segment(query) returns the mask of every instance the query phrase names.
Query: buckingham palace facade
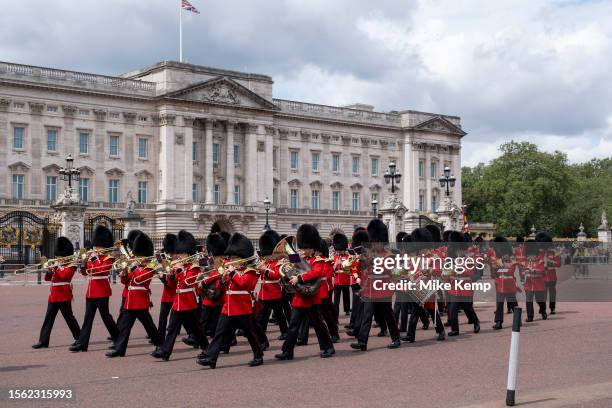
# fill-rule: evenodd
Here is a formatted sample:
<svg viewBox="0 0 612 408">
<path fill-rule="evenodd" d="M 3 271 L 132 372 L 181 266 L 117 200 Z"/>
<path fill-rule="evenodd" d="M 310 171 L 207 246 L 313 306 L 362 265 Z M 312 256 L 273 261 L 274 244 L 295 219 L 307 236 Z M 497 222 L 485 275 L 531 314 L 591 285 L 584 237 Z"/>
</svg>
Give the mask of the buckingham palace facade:
<svg viewBox="0 0 612 408">
<path fill-rule="evenodd" d="M 438 180 L 447 165 L 458 180 L 452 194 L 454 203 L 461 203 L 460 139 L 464 136 L 459 117 L 410 110 L 378 112 L 365 103 L 336 107 L 273 98 L 273 79 L 268 76 L 167 61 L 117 77 L 0 62 L 0 169 L 0 213 L 23 207 L 43 215 L 65 187 L 58 174 L 69 153 L 82 174 L 77 186 L 82 201 L 87 204 L 87 213 L 119 216 L 129 203 L 143 219 L 143 229 L 154 234 L 184 228 L 203 235 L 216 223 L 222 230 L 246 232 L 252 239 L 258 237 L 267 219 L 263 200 L 270 199 L 269 225 L 280 233 L 293 233 L 303 221 L 317 224 L 323 234 L 339 229 L 348 233 L 372 217 L 371 201 L 382 203 L 391 192 L 382 175 L 393 161 L 403 176 L 396 192 L 409 210 L 434 213 L 445 197 Z"/>
</svg>

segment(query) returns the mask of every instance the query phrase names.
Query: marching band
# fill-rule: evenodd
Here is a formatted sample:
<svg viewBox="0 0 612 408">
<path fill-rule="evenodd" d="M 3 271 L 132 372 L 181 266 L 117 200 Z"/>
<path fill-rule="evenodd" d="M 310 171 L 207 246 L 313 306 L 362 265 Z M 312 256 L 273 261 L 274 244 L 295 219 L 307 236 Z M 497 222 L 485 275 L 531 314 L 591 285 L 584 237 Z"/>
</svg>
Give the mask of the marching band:
<svg viewBox="0 0 612 408">
<path fill-rule="evenodd" d="M 293 360 L 296 345 L 306 344 L 310 327 L 315 330 L 322 358 L 334 357 L 339 339 L 340 300 L 346 317 L 351 317 L 345 333 L 356 340 L 349 345 L 353 349 L 366 352 L 373 321 L 380 327 L 380 336 L 390 335 L 389 349 L 396 349 L 404 342 L 414 343 L 419 320 L 427 330 L 431 321 L 435 326 L 437 341 L 459 334 L 459 310 L 463 311 L 476 334 L 480 332 L 480 320 L 474 309 L 474 290 L 456 285 L 448 291 L 419 289 L 407 294 L 380 284 L 406 279 L 413 283 L 434 281 L 453 282 L 474 282 L 482 278 L 482 270 L 468 266 L 462 274 L 444 267 L 413 264 L 410 275 L 399 269 L 387 269 L 382 273 L 373 273 L 365 255 L 392 259 L 399 248 L 411 256 L 426 256 L 433 259 L 483 256 L 490 268 L 490 276 L 495 285 L 496 303 L 493 330 L 503 329 L 505 302 L 509 311 L 517 306 L 517 292 L 526 291 L 527 323 L 534 320 L 534 298 L 543 321 L 547 319 L 546 297 L 550 299 L 550 313 L 555 314 L 557 269 L 562 264 L 549 235 L 543 232 L 525 244 L 521 241 L 514 248 L 505 237 L 496 237 L 488 248 L 484 242 L 473 242 L 468 234 L 456 231 L 442 233 L 436 226 L 429 226 L 396 235 L 397 246 L 390 246 L 387 226 L 377 217 L 364 228 L 357 228 L 350 239 L 338 232 L 325 241 L 312 224 L 301 224 L 295 236 L 282 236 L 269 229 L 259 239 L 257 252 L 247 236 L 211 231 L 201 248 L 192 234 L 184 230 L 164 236 L 161 250 L 156 253 L 152 239 L 143 231 L 131 231 L 126 239 L 114 243 L 111 231 L 100 225 L 94 230 L 91 248 L 77 251 L 66 237 L 58 237 L 54 258 L 41 264 L 50 287 L 47 310 L 35 349 L 48 347 L 55 318 L 61 312 L 75 341 L 68 349 L 72 352 L 87 352 L 95 314 L 99 311 L 112 343 L 106 357 L 125 357 L 131 331 L 137 319 L 145 328 L 149 342 L 156 348 L 150 355 L 167 362 L 170 358 L 182 326 L 189 336 L 182 340 L 200 349 L 196 364 L 214 369 L 221 353 L 228 353 L 238 334 L 245 336 L 254 355 L 247 365 L 253 367 L 264 364 L 264 352 L 269 348 L 268 325 L 272 316 L 280 331 L 281 352 L 274 357 L 280 360 Z M 85 315 L 80 327 L 72 311 L 72 278 L 78 270 L 87 280 Z M 116 323 L 109 310 L 109 299 L 112 294 L 109 278 L 114 270 L 124 285 L 120 313 Z M 151 314 L 151 283 L 158 279 L 163 285 L 157 326 Z M 448 320 L 443 324 L 441 317 L 445 312 Z M 444 325 L 450 326 L 447 334 Z"/>
</svg>

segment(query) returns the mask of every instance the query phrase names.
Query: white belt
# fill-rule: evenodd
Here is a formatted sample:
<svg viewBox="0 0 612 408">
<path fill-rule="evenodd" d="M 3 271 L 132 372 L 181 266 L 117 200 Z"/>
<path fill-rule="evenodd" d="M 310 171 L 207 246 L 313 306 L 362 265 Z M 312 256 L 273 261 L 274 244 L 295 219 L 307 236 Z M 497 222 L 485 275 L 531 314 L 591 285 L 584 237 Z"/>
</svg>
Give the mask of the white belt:
<svg viewBox="0 0 612 408">
<path fill-rule="evenodd" d="M 72 283 L 68 282 L 53 282 L 52 281 L 51 286 L 62 286 L 69 285 Z"/>
<path fill-rule="evenodd" d="M 195 288 L 185 288 L 181 289 L 177 289 L 176 292 L 177 294 L 184 293 L 192 292 L 195 293 Z"/>
<path fill-rule="evenodd" d="M 108 276 L 90 276 L 89 279 L 92 280 L 104 280 L 104 279 L 108 280 Z"/>
<path fill-rule="evenodd" d="M 146 287 L 134 286 L 128 286 L 127 290 L 144 290 L 142 291 L 149 290 Z"/>
<path fill-rule="evenodd" d="M 233 290 L 229 290 L 225 292 L 229 295 L 250 295 L 250 292 L 245 290 L 235 291 Z"/>
<path fill-rule="evenodd" d="M 278 280 L 264 280 L 263 283 L 267 284 L 280 283 L 280 279 L 276 279 Z"/>
</svg>

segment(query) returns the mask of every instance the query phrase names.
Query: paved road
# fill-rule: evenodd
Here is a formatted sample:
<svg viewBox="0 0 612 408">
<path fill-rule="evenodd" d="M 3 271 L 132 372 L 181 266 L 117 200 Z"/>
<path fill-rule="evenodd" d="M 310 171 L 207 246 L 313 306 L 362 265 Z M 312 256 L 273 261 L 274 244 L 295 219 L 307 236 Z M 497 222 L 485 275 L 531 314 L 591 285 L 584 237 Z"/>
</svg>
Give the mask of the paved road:
<svg viewBox="0 0 612 408">
<path fill-rule="evenodd" d="M 49 349 L 33 350 L 29 347 L 36 341 L 46 306 L 48 288 L 44 286 L 0 286 L 0 388 L 25 387 L 68 387 L 73 389 L 79 406 L 111 406 L 129 402 L 130 406 L 233 407 L 246 405 L 260 407 L 296 406 L 303 407 L 358 407 L 401 406 L 422 407 L 503 406 L 510 335 L 509 327 L 497 333 L 492 330 L 493 305 L 487 304 L 476 307 L 484 328 L 479 335 L 470 334 L 468 324 L 462 324 L 463 335 L 443 342 L 435 342 L 433 330 L 417 331 L 417 342 L 394 350 L 385 349 L 389 339 L 371 338 L 368 353 L 353 352 L 345 335 L 337 347 L 337 356 L 331 359 L 319 359 L 317 341 L 312 333 L 309 346 L 297 348 L 294 362 L 276 362 L 272 357 L 280 349 L 280 341 L 274 341 L 263 366 L 249 369 L 246 364 L 252 355 L 243 337 L 229 355 L 222 355 L 215 370 L 203 369 L 195 364 L 196 351 L 179 342 L 169 363 L 158 361 L 147 355 L 153 349 L 144 338 L 144 330 L 136 323 L 126 357 L 112 360 L 104 356 L 108 343 L 102 321 L 97 317 L 88 353 L 71 354 L 66 349 L 72 341 L 63 319 L 58 316 Z M 521 336 L 520 363 L 517 400 L 529 406 L 612 407 L 612 303 L 564 303 L 559 305 L 559 313 L 546 321 L 537 320 L 524 326 Z M 74 306 L 77 319 L 81 322 L 84 311 L 84 285 L 76 285 Z M 18 402 L 6 404 L 6 400 L 0 400 L 0 406 L 63 406 L 55 401 L 42 404 Z M 111 300 L 115 316 L 119 307 L 120 286 L 114 286 L 115 295 Z M 153 299 L 159 299 L 160 287 L 155 285 Z M 152 313 L 157 317 L 157 304 Z"/>
</svg>

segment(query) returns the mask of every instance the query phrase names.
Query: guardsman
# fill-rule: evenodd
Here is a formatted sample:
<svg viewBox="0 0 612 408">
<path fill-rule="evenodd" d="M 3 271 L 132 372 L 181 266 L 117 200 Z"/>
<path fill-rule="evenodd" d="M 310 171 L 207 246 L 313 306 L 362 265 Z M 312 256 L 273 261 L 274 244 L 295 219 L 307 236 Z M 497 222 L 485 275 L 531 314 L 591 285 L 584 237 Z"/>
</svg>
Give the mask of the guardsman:
<svg viewBox="0 0 612 408">
<path fill-rule="evenodd" d="M 76 263 L 76 259 L 71 262 L 63 262 L 56 266 L 50 267 L 45 274 L 45 281 L 50 282 L 50 294 L 48 300 L 48 306 L 38 342 L 32 346 L 35 349 L 48 347 L 51 333 L 58 312 L 60 310 L 71 332 L 74 339 L 77 340 L 80 333 L 80 327 L 72 311 L 71 302 L 73 298 L 71 281 L 77 269 Z M 74 256 L 74 249 L 72 244 L 68 238 L 64 237 L 59 237 L 56 242 L 55 253 L 55 258 Z"/>
<path fill-rule="evenodd" d="M 152 263 L 152 259 L 154 252 L 154 245 L 150 238 L 144 233 L 139 233 L 131 245 L 132 254 L 136 257 L 147 258 L 149 259 L 141 261 L 134 267 L 129 269 L 125 278 L 128 283 L 120 330 L 114 349 L 106 353 L 106 356 L 110 358 L 119 357 L 124 357 L 127 347 L 131 330 L 134 324 L 137 319 L 141 322 L 153 344 L 157 346 L 161 343 L 161 338 L 150 314 L 149 309 L 152 305 L 150 298 L 150 291 L 149 287 L 152 280 L 155 276 L 155 272 L 148 264 Z"/>
<path fill-rule="evenodd" d="M 209 267 L 214 268 L 203 281 L 201 293 L 202 301 L 202 306 L 200 320 L 200 324 L 204 332 L 208 336 L 213 337 L 220 317 L 224 298 L 223 289 L 218 286 L 218 281 L 221 277 L 215 265 L 221 265 L 225 258 L 224 254 L 227 248 L 227 243 L 223 237 L 218 233 L 212 233 L 207 236 L 205 245 L 210 259 L 214 263 Z"/>
<path fill-rule="evenodd" d="M 274 357 L 281 360 L 293 360 L 294 350 L 298 336 L 300 326 L 307 318 L 310 324 L 314 327 L 321 351 L 320 356 L 324 358 L 333 357 L 335 350 L 328 331 L 322 319 L 320 308 L 320 292 L 318 291 L 311 296 L 306 296 L 298 292 L 293 295 L 291 316 L 286 339 L 282 347 L 282 352 Z M 310 224 L 302 224 L 298 229 L 296 237 L 298 250 L 302 252 L 305 260 L 310 266 L 310 270 L 298 276 L 291 276 L 290 283 L 294 285 L 324 279 L 325 275 L 324 262 L 315 256 L 315 251 L 320 247 L 320 237 L 316 228 Z"/>
<path fill-rule="evenodd" d="M 189 333 L 193 333 L 197 343 L 203 351 L 208 345 L 208 342 L 199 324 L 197 312 L 198 306 L 196 294 L 197 279 L 200 272 L 200 268 L 195 259 L 191 258 L 185 262 L 180 262 L 181 259 L 186 259 L 196 254 L 197 250 L 197 243 L 194 236 L 183 229 L 178 233 L 176 249 L 177 254 L 176 267 L 173 272 L 176 283 L 176 293 L 173 303 L 169 321 L 167 334 L 163 344 L 150 355 L 168 362 L 182 324 Z"/>
<path fill-rule="evenodd" d="M 252 297 L 259 278 L 256 270 L 249 265 L 255 262 L 253 245 L 249 239 L 240 233 L 234 233 L 230 239 L 224 255 L 230 258 L 223 268 L 222 278 L 218 282 L 218 286 L 224 288 L 224 296 L 223 307 L 219 321 L 217 325 L 214 337 L 204 354 L 196 360 L 198 364 L 215 369 L 217 360 L 222 347 L 229 344 L 236 329 L 241 329 L 250 344 L 253 354 L 253 359 L 247 364 L 251 367 L 263 365 L 263 352 L 255 328 L 255 323 L 253 317 L 253 310 Z"/>
<path fill-rule="evenodd" d="M 395 300 L 393 308 L 394 316 L 400 332 L 408 330 L 407 329 L 408 318 L 410 313 L 410 299 L 406 291 L 396 290 L 395 295 Z M 408 243 L 410 239 L 410 235 L 403 231 L 396 234 L 396 244 L 400 252 L 404 249 L 406 245 L 404 242 Z"/>
<path fill-rule="evenodd" d="M 171 311 L 174 298 L 176 294 L 176 281 L 174 278 L 174 274 L 165 274 L 160 277 L 160 279 L 163 285 L 161 298 L 158 325 L 158 333 L 162 343 L 166 336 L 168 317 Z M 161 258 L 169 261 L 173 260 L 176 254 L 177 237 L 176 234 L 167 233 L 165 236 L 162 243 L 162 251 Z"/>
<path fill-rule="evenodd" d="M 109 280 L 109 276 L 115 259 L 107 251 L 113 247 L 113 236 L 111 231 L 104 226 L 98 224 L 93 233 L 92 242 L 93 248 L 89 255 L 85 268 L 81 268 L 81 273 L 88 278 L 88 285 L 86 295 L 86 306 L 84 319 L 79 338 L 69 349 L 72 352 L 87 351 L 93 324 L 96 312 L 98 310 L 113 342 L 117 338 L 118 332 L 117 326 L 112 316 L 109 311 L 109 298 L 112 293 Z"/>
<path fill-rule="evenodd" d="M 364 303 L 360 326 L 357 335 L 357 342 L 350 344 L 351 348 L 363 351 L 367 351 L 367 345 L 373 317 L 375 313 L 379 314 L 381 321 L 385 321 L 392 341 L 387 347 L 393 349 L 401 346 L 399 331 L 395 320 L 393 314 L 391 299 L 393 295 L 393 291 L 381 286 L 381 280 L 383 284 L 391 282 L 391 271 L 386 270 L 381 274 L 374 274 L 371 270 L 367 270 L 363 284 L 364 290 L 362 298 L 362 302 Z M 367 230 L 370 244 L 373 245 L 372 252 L 372 257 L 385 257 L 390 254 L 388 249 L 383 246 L 389 243 L 387 226 L 380 219 L 376 218 L 368 223 Z"/>
<path fill-rule="evenodd" d="M 469 322 L 473 323 L 474 333 L 480 333 L 480 322 L 473 306 L 473 290 L 464 286 L 465 283 L 471 283 L 475 272 L 473 266 L 469 267 L 464 267 L 465 271 L 457 271 L 455 267 L 450 276 L 452 285 L 448 292 L 449 298 L 449 303 L 448 316 L 451 329 L 447 336 L 455 336 L 459 335 L 459 321 L 458 316 L 459 308 L 463 310 Z M 448 249 L 447 256 L 453 259 L 466 258 L 467 251 L 469 247 L 463 234 L 457 231 L 451 231 L 448 237 Z"/>
<path fill-rule="evenodd" d="M 516 294 L 520 290 L 516 278 L 521 269 L 524 259 L 512 261 L 513 251 L 516 257 L 516 248 L 513 249 L 504 237 L 496 237 L 495 245 L 496 259 L 497 267 L 491 270 L 491 276 L 495 283 L 496 293 L 496 297 L 495 324 L 492 329 L 499 330 L 503 328 L 504 312 L 504 300 L 507 304 L 507 308 L 512 311 L 518 305 Z M 524 247 L 521 251 L 524 258 Z"/>
<path fill-rule="evenodd" d="M 338 323 L 331 295 L 333 292 L 333 277 L 334 273 L 333 260 L 329 258 L 329 247 L 327 241 L 321 239 L 318 251 L 317 252 L 317 259 L 321 259 L 324 263 L 324 275 L 320 289 L 321 303 L 321 313 L 330 334 L 332 343 L 336 343 L 340 340 L 338 329 Z"/>
<path fill-rule="evenodd" d="M 541 255 L 542 261 L 546 269 L 545 284 L 545 294 L 549 301 L 550 313 L 551 315 L 555 314 L 556 302 L 556 291 L 557 279 L 556 268 L 561 267 L 561 258 L 556 253 L 552 246 L 553 239 L 545 232 L 539 232 L 535 238 L 536 242 L 539 242 L 542 248 Z"/>
<path fill-rule="evenodd" d="M 361 286 L 363 274 L 361 260 L 361 255 L 363 251 L 363 245 L 367 244 L 369 240 L 368 234 L 362 226 L 354 231 L 351 242 L 351 251 L 358 257 L 352 263 L 350 267 L 351 281 L 351 287 L 353 296 L 352 301 L 353 306 L 350 321 L 348 326 L 346 326 L 348 335 L 353 336 L 357 336 L 363 312 L 363 304 L 361 300 Z"/>
<path fill-rule="evenodd" d="M 340 297 L 342 294 L 342 303 L 345 316 L 349 316 L 351 312 L 350 291 L 351 280 L 350 267 L 347 272 L 342 266 L 342 264 L 349 256 L 347 252 L 348 246 L 348 239 L 344 233 L 336 233 L 332 238 L 332 243 L 335 253 L 333 259 L 334 274 L 333 283 L 333 300 L 337 321 L 339 317 L 339 311 Z"/>
<path fill-rule="evenodd" d="M 534 318 L 534 308 L 533 304 L 534 298 L 538 304 L 540 313 L 543 320 L 547 319 L 546 305 L 545 298 L 546 294 L 545 289 L 545 282 L 546 270 L 539 252 L 539 246 L 534 240 L 530 239 L 526 244 L 525 253 L 526 259 L 524 268 L 521 272 L 521 276 L 524 281 L 524 288 L 526 296 L 527 322 L 532 322 Z"/>
<path fill-rule="evenodd" d="M 264 335 L 260 338 L 260 342 L 264 347 L 269 343 L 266 334 L 271 311 L 273 311 L 281 333 L 279 340 L 284 340 L 288 329 L 287 322 L 282 305 L 282 299 L 283 295 L 280 280 L 281 278 L 278 261 L 270 258 L 274 249 L 280 240 L 280 236 L 274 230 L 268 230 L 263 233 L 259 239 L 259 254 L 262 261 L 258 268 L 260 275 L 260 280 L 261 284 L 257 298 L 262 306 L 256 315 L 256 322 Z"/>
</svg>

